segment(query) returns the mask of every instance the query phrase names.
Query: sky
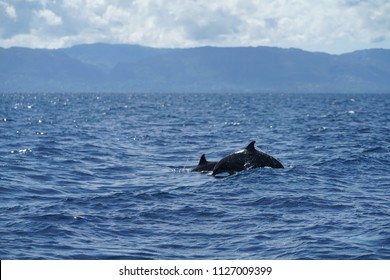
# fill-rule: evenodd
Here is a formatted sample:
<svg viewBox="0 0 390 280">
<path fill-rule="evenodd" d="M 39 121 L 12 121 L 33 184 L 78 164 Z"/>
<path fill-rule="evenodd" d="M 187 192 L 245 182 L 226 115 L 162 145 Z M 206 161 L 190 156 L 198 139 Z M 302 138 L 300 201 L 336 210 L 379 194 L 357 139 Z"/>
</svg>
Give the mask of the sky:
<svg viewBox="0 0 390 280">
<path fill-rule="evenodd" d="M 136 44 L 154 47 L 182 48 L 204 46 L 234 47 L 239 46 L 272 46 L 286 48 L 294 47 L 310 51 L 316 51 L 336 54 L 371 48 L 383 48 L 390 49 L 390 0 L 214 0 L 41 0 L 0 0 L 0 47 L 6 48 L 17 46 L 36 48 L 59 48 L 88 43 Z"/>
</svg>

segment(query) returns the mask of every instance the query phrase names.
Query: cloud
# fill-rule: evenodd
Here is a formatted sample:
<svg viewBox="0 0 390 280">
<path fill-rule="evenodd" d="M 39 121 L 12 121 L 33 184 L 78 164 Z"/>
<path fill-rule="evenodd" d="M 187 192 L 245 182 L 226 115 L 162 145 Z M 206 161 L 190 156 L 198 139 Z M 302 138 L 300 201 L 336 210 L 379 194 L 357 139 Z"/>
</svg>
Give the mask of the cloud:
<svg viewBox="0 0 390 280">
<path fill-rule="evenodd" d="M 9 46 L 21 44 L 32 47 L 41 46 L 69 46 L 74 44 L 98 42 L 139 44 L 158 47 L 188 47 L 205 45 L 224 46 L 249 46 L 265 45 L 285 47 L 296 47 L 311 50 L 318 50 L 334 52 L 340 52 L 355 48 L 378 46 L 389 47 L 390 41 L 390 2 L 386 0 L 335 0 L 321 1 L 299 0 L 290 1 L 286 0 L 249 0 L 245 1 L 235 0 L 133 0 L 129 1 L 111 0 L 73 0 L 61 1 L 39 0 L 15 1 L 12 6 L 0 0 L 0 6 L 7 17 L 0 33 L 0 46 Z"/>
<path fill-rule="evenodd" d="M 11 5 L 4 2 L 0 1 L 0 7 L 2 7 L 5 11 L 6 14 L 9 18 L 16 19 L 17 16 L 15 8 Z"/>
<path fill-rule="evenodd" d="M 61 25 L 62 23 L 62 18 L 56 15 L 55 13 L 50 10 L 46 9 L 43 10 L 35 11 L 35 15 L 39 18 L 44 20 L 47 25 L 52 26 Z"/>
</svg>

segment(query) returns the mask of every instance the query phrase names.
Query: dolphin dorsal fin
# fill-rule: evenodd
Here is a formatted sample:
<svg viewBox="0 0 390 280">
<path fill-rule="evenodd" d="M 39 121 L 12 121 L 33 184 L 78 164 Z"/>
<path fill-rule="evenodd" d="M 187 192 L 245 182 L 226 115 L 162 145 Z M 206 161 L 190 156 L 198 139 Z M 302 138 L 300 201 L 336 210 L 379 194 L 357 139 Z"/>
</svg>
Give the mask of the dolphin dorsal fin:
<svg viewBox="0 0 390 280">
<path fill-rule="evenodd" d="M 203 155 L 201 157 L 198 165 L 202 165 L 207 164 L 207 162 L 205 154 L 201 154 Z"/>
<path fill-rule="evenodd" d="M 251 151 L 255 151 L 256 150 L 254 144 L 255 146 L 255 142 L 257 141 L 252 141 L 246 148 L 246 150 Z"/>
</svg>

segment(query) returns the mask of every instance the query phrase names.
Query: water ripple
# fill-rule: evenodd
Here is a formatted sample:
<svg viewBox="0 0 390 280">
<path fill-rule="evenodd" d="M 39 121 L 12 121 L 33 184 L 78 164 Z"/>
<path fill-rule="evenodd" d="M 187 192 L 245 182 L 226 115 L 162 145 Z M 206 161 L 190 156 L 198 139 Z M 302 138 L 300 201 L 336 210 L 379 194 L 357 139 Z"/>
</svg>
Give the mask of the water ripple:
<svg viewBox="0 0 390 280">
<path fill-rule="evenodd" d="M 45 94 L 1 94 L 0 117 L 0 209 L 3 214 L 0 218 L 0 256 L 4 259 L 333 259 L 390 259 L 389 221 L 390 212 L 388 191 L 390 178 L 389 95 L 371 95 L 239 94 Z M 217 179 L 211 176 L 189 172 L 204 152 L 210 160 L 217 160 L 228 154 L 244 148 L 252 140 L 256 140 L 258 147 L 279 159 L 287 167 L 283 170 L 256 169 Z"/>
</svg>

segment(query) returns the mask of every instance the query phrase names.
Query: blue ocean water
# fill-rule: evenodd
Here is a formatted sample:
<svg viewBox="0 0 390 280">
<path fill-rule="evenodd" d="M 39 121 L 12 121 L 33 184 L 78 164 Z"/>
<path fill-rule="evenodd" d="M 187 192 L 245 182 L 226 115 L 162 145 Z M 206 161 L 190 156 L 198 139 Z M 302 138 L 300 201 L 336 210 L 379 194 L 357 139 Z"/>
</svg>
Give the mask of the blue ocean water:
<svg viewBox="0 0 390 280">
<path fill-rule="evenodd" d="M 390 95 L 337 94 L 45 94 L 0 94 L 0 259 L 390 259 Z M 253 169 L 222 178 L 190 172 L 204 152 L 209 160 L 217 160 L 246 146 L 252 140 L 256 140 L 257 148 L 269 153 L 284 164 L 285 169 Z"/>
</svg>

